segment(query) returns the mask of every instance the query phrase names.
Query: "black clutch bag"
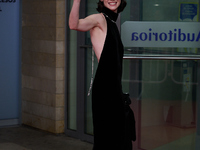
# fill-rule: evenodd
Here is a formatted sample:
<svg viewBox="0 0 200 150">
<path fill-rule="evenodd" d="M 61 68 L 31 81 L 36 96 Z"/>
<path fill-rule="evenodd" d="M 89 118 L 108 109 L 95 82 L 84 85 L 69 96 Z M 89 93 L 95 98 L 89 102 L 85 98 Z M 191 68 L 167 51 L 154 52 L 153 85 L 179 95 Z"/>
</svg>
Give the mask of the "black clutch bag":
<svg viewBox="0 0 200 150">
<path fill-rule="evenodd" d="M 128 93 L 124 93 L 126 94 L 123 94 L 124 105 L 125 111 L 125 130 L 126 134 L 125 132 L 127 138 L 130 140 L 135 141 L 136 139 L 136 133 L 135 124 L 135 120 L 134 113 L 130 107 L 131 101 L 131 100 Z"/>
</svg>

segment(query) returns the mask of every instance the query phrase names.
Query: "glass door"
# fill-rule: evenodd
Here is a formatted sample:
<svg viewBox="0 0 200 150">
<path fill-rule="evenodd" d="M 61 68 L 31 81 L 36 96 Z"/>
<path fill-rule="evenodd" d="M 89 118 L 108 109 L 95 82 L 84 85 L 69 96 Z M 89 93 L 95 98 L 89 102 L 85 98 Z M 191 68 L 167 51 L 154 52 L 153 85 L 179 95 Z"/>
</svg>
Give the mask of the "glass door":
<svg viewBox="0 0 200 150">
<path fill-rule="evenodd" d="M 67 83 L 67 87 L 66 120 L 66 131 L 65 131 L 68 136 L 70 136 L 86 141 L 93 143 L 93 133 L 92 112 L 91 99 L 91 95 L 88 96 L 88 93 L 90 85 L 92 74 L 92 45 L 90 41 L 90 37 L 89 32 L 79 32 L 67 29 L 67 36 L 69 40 L 67 42 L 68 53 L 67 54 L 67 76 L 68 80 Z M 80 18 L 83 18 L 93 13 L 97 13 L 96 9 L 97 5 L 96 1 L 85 0 L 81 0 L 80 14 Z M 74 0 L 69 0 L 71 1 L 67 1 L 67 8 L 68 10 L 67 15 L 68 17 Z M 95 56 L 94 58 L 94 74 L 98 64 Z"/>
<path fill-rule="evenodd" d="M 193 150 L 199 148 L 198 142 L 199 136 L 198 129 L 198 114 L 199 110 L 197 107 L 200 100 L 198 91 L 200 87 L 199 85 L 200 77 L 199 79 L 200 68 L 199 64 L 200 52 L 199 45 L 192 45 L 192 39 L 190 39 L 189 31 L 184 36 L 183 32 L 189 28 L 199 20 L 199 0 L 189 0 L 185 1 L 177 0 L 127 0 L 128 6 L 121 15 L 122 34 L 122 38 L 125 48 L 123 80 L 123 88 L 125 92 L 129 92 L 132 100 L 132 104 L 131 106 L 135 114 L 137 126 L 137 141 L 133 143 L 134 147 L 133 149 L 152 150 L 166 150 L 170 149 Z M 199 42 L 198 33 L 199 35 L 199 27 L 197 31 L 191 32 L 197 35 L 193 40 Z M 185 28 L 174 26 L 171 24 L 186 25 L 187 27 Z M 191 46 L 183 47 L 184 43 L 190 41 Z M 127 33 L 123 28 L 123 25 L 127 24 L 131 24 L 131 26 L 126 26 Z M 126 37 L 128 33 L 132 33 L 129 35 L 130 40 L 128 43 Z M 182 43 L 177 45 L 174 43 L 182 41 Z M 124 37 L 123 32 L 127 34 Z M 168 45 L 164 43 L 169 42 Z"/>
<path fill-rule="evenodd" d="M 92 99 L 91 90 L 91 82 L 92 75 L 94 78 L 95 74 L 98 64 L 98 62 L 94 53 L 93 54 L 92 46 L 90 38 L 90 35 L 88 31 L 86 34 L 86 38 L 85 42 L 87 46 L 86 49 L 86 64 L 85 68 L 86 72 L 85 89 L 86 89 L 85 92 L 85 120 L 84 124 L 85 128 L 85 133 L 91 135 L 93 135 L 93 130 L 92 113 L 92 102 L 91 97 Z M 92 0 L 87 0 L 86 12 L 87 16 L 93 14 L 98 13 L 96 9 L 97 7 L 97 2 Z M 94 63 L 93 61 L 94 59 Z"/>
<path fill-rule="evenodd" d="M 197 32 L 195 23 L 199 23 L 199 0 L 175 0 L 126 0 L 128 4 L 124 11 L 120 16 L 122 40 L 123 40 L 125 49 L 123 72 L 123 92 L 129 92 L 132 100 L 131 106 L 134 111 L 136 120 L 137 141 L 133 143 L 133 149 L 156 150 L 160 149 L 164 150 L 172 149 L 191 150 L 200 148 L 198 144 L 200 132 L 198 115 L 200 110 L 197 106 L 200 101 L 200 95 L 198 91 L 200 90 L 200 66 L 199 62 L 200 56 L 200 47 L 198 44 L 200 40 L 199 29 Z M 91 95 L 87 96 L 90 88 L 92 73 L 92 47 L 89 32 L 85 33 L 70 31 L 68 36 L 70 36 L 69 59 L 68 61 L 70 66 L 68 75 L 69 81 L 68 89 L 67 134 L 86 141 L 92 142 L 93 131 L 91 103 Z M 97 12 L 96 9 L 97 5 L 96 1 L 90 0 L 83 0 L 81 7 L 81 18 Z M 132 43 L 139 41 L 142 46 L 126 45 L 126 41 L 123 37 L 123 25 L 130 24 L 135 27 L 132 29 L 126 28 L 131 34 L 129 37 Z M 95 56 L 94 58 L 94 75 L 98 64 Z M 195 30 L 191 30 L 191 24 L 186 24 L 191 22 Z M 153 46 L 148 46 L 151 42 L 155 42 Z M 176 45 L 176 42 L 182 42 L 179 46 Z M 145 29 L 149 24 L 154 25 Z M 133 31 L 137 26 L 140 29 Z M 183 27 L 176 27 L 177 24 Z M 135 26 L 136 22 L 140 24 Z M 187 41 L 191 47 L 188 47 Z M 183 47 L 184 43 L 187 47 Z M 165 44 L 160 44 L 161 41 Z"/>
</svg>

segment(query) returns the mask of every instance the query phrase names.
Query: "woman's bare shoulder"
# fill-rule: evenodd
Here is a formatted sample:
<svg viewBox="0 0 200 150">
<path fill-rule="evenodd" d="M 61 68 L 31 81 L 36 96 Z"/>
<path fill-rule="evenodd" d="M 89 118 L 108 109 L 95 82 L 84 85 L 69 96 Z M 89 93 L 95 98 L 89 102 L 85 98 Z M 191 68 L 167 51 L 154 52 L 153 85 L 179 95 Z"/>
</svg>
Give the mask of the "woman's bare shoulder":
<svg viewBox="0 0 200 150">
<path fill-rule="evenodd" d="M 101 13 L 96 13 L 98 14 L 93 14 L 87 17 L 91 17 L 90 18 L 95 20 L 100 23 L 101 23 L 105 22 L 105 18 L 103 14 Z"/>
</svg>

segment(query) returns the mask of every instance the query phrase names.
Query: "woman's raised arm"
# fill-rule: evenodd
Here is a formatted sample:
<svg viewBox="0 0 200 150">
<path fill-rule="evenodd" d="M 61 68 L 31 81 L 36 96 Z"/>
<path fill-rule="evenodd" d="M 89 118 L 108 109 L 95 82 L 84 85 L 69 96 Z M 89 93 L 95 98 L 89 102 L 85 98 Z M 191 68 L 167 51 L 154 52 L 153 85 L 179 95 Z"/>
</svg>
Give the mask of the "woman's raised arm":
<svg viewBox="0 0 200 150">
<path fill-rule="evenodd" d="M 91 15 L 83 19 L 79 19 L 79 12 L 81 0 L 74 0 L 72 8 L 70 13 L 69 20 L 69 25 L 70 29 L 80 31 L 88 31 L 98 25 L 98 21 L 97 16 L 98 14 Z"/>
</svg>

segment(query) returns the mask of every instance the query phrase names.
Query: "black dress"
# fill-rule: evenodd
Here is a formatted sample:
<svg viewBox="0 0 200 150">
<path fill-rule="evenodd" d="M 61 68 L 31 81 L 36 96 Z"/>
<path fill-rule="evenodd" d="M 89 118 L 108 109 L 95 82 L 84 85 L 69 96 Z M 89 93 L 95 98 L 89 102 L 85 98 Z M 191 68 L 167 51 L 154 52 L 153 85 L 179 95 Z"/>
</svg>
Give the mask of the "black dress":
<svg viewBox="0 0 200 150">
<path fill-rule="evenodd" d="M 93 150 L 127 150 L 126 145 L 127 147 L 127 142 L 125 136 L 125 122 L 124 103 L 122 100 L 122 87 L 121 83 L 122 73 L 122 63 L 124 50 L 123 46 L 118 29 L 115 22 L 113 22 L 117 20 L 118 14 L 113 12 L 105 7 L 102 12 L 106 18 L 107 24 L 107 33 L 105 41 L 104 46 L 99 62 L 95 77 L 93 84 L 92 93 L 92 108 L 93 114 L 94 136 L 94 145 Z M 131 147 L 130 142 L 129 143 L 129 147 Z"/>
</svg>

